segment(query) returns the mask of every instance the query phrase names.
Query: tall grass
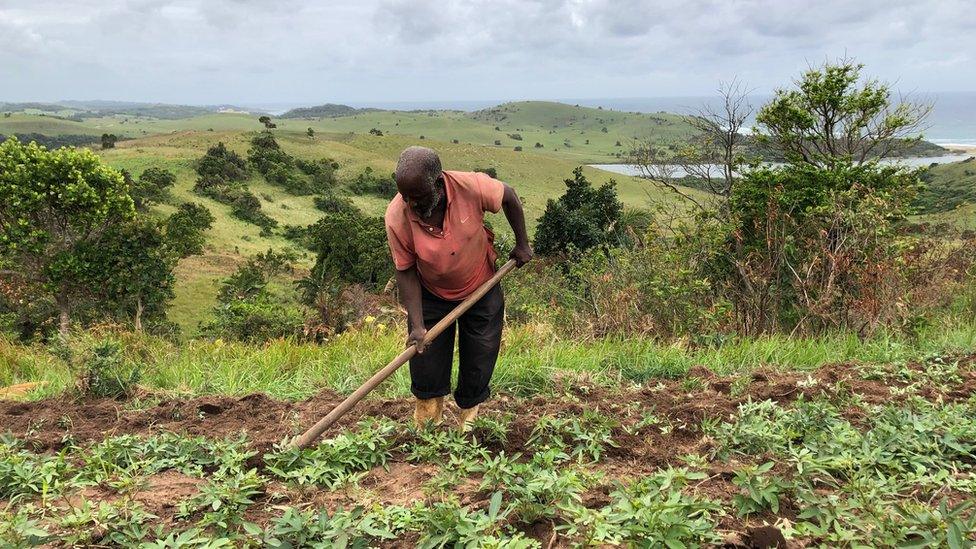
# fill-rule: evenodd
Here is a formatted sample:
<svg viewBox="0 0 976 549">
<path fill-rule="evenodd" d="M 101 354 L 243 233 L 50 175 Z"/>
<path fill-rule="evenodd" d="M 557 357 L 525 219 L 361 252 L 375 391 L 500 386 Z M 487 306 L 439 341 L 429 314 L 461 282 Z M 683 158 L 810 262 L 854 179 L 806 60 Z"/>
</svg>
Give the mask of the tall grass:
<svg viewBox="0 0 976 549">
<path fill-rule="evenodd" d="M 579 342 L 555 337 L 543 324 L 518 325 L 507 328 L 492 385 L 496 391 L 522 395 L 551 391 L 566 374 L 584 376 L 598 383 L 642 383 L 657 378 L 682 376 L 691 366 L 702 365 L 720 374 L 734 374 L 765 366 L 789 369 L 812 369 L 827 363 L 853 361 L 876 363 L 915 360 L 934 353 L 976 352 L 976 320 L 946 319 L 912 339 L 886 332 L 865 340 L 843 334 L 811 338 L 773 336 L 736 340 L 720 346 L 692 349 L 643 338 L 607 338 Z M 109 335 L 122 343 L 126 360 L 140 368 L 141 383 L 151 389 L 187 395 L 204 394 L 239 395 L 261 391 L 278 398 L 302 399 L 326 387 L 344 394 L 352 391 L 401 350 L 403 337 L 399 329 L 373 327 L 341 335 L 322 345 L 297 343 L 283 339 L 260 345 L 194 340 L 179 345 L 157 338 L 128 333 Z M 69 347 L 22 346 L 0 336 L 0 386 L 29 381 L 47 381 L 46 387 L 31 394 L 34 399 L 52 395 L 71 389 L 84 366 L 85 351 L 98 341 L 98 335 L 78 334 Z M 393 397 L 409 395 L 409 375 L 404 367 L 376 391 L 381 396 Z"/>
</svg>

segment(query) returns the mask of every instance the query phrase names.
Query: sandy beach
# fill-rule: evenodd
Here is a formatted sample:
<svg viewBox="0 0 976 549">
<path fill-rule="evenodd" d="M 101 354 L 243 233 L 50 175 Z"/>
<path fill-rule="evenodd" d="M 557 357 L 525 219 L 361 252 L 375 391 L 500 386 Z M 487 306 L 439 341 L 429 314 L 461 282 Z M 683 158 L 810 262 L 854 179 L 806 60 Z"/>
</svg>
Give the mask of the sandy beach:
<svg viewBox="0 0 976 549">
<path fill-rule="evenodd" d="M 976 156 L 976 146 L 972 145 L 962 145 L 954 144 L 952 145 L 942 145 L 946 148 L 953 152 L 968 154 Z"/>
</svg>

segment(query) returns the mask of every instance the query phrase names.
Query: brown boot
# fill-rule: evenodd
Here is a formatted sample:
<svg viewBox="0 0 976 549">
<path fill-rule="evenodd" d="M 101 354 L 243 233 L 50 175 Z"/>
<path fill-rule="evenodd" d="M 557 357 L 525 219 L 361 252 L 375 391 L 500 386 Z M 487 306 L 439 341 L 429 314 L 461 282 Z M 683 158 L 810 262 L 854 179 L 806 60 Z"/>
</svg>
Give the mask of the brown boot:
<svg viewBox="0 0 976 549">
<path fill-rule="evenodd" d="M 459 410 L 458 419 L 458 429 L 462 432 L 468 432 L 472 430 L 473 426 L 473 422 L 477 416 L 480 406 L 480 404 L 473 407 Z"/>
<path fill-rule="evenodd" d="M 442 420 L 444 396 L 427 399 L 421 399 L 417 398 L 415 402 L 414 421 L 418 428 L 424 427 L 428 421 L 434 424 L 435 426 L 440 424 Z"/>
</svg>

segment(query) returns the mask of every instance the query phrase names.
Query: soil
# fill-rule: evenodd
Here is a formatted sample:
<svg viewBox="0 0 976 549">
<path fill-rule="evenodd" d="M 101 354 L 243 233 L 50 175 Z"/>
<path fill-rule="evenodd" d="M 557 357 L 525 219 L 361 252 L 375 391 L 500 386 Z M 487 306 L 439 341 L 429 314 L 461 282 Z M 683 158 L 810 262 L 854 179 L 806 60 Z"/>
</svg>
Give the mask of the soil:
<svg viewBox="0 0 976 549">
<path fill-rule="evenodd" d="M 539 418 L 545 415 L 578 415 L 593 409 L 618 420 L 612 437 L 615 444 L 597 466 L 607 481 L 586 494 L 584 503 L 595 508 L 606 504 L 613 481 L 631 479 L 671 465 L 683 465 L 679 458 L 690 453 L 708 457 L 714 445 L 699 429 L 704 418 L 728 419 L 742 402 L 771 399 L 781 404 L 825 394 L 837 397 L 839 392 L 856 393 L 865 404 L 882 404 L 907 398 L 898 390 L 908 384 L 891 379 L 867 380 L 856 363 L 837 363 L 806 372 L 761 368 L 746 378 L 720 376 L 703 367 L 692 368 L 683 380 L 653 380 L 641 387 L 606 388 L 584 378 L 559 380 L 567 389 L 559 396 L 539 396 L 520 400 L 500 394 L 483 405 L 484 414 L 507 414 L 512 417 L 506 442 L 490 444 L 492 450 L 526 454 L 528 437 Z M 331 410 L 344 397 L 325 389 L 303 402 L 278 401 L 260 393 L 241 397 L 207 396 L 183 400 L 163 400 L 145 409 L 130 409 L 125 402 L 109 399 L 82 399 L 66 396 L 33 402 L 0 401 L 0 432 L 10 432 L 39 451 L 58 451 L 68 435 L 77 443 L 123 434 L 149 435 L 166 431 L 219 438 L 246 435 L 257 455 L 251 465 L 262 467 L 261 456 L 287 437 L 297 435 Z M 431 464 L 411 465 L 395 449 L 391 463 L 368 472 L 355 488 L 334 492 L 307 489 L 301 491 L 271 482 L 265 495 L 271 503 L 301 503 L 330 508 L 366 503 L 407 505 L 427 498 L 423 487 L 438 470 Z M 795 520 L 795 511 L 787 501 L 778 515 L 744 520 L 729 515 L 718 526 L 727 533 L 725 547 L 787 547 L 781 532 L 770 524 L 779 519 Z M 176 502 L 192 496 L 202 481 L 170 471 L 150 477 L 149 484 L 133 496 L 164 521 L 171 519 Z M 407 419 L 413 410 L 410 399 L 366 399 L 323 436 L 329 437 L 369 416 Z M 953 358 L 960 361 L 960 383 L 922 386 L 919 394 L 948 401 L 968 400 L 976 391 L 976 354 Z M 692 488 L 700 494 L 728 502 L 738 491 L 730 480 L 742 463 L 711 461 L 708 478 Z M 550 523 L 529 526 L 525 532 L 548 546 L 563 546 Z M 490 494 L 478 494 L 476 480 L 456 489 L 464 504 L 483 505 Z M 633 429 L 646 412 L 665 419 L 673 428 L 665 434 L 660 428 Z M 111 500 L 111 494 L 92 487 L 74 497 Z M 843 412 L 853 423 L 863 422 L 863 411 L 855 407 Z M 258 509 L 250 519 L 262 524 L 272 517 Z M 911 363 L 908 367 L 921 372 L 924 365 Z"/>
</svg>

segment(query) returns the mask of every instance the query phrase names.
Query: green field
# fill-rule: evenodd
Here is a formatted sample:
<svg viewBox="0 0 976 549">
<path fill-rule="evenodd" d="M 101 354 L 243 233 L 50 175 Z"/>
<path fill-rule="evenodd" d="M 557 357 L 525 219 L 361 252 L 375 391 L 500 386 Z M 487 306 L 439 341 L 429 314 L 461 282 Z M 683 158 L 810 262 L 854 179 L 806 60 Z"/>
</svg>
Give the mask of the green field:
<svg viewBox="0 0 976 549">
<path fill-rule="evenodd" d="M 451 143 L 455 140 L 464 145 L 483 145 L 511 151 L 515 146 L 522 146 L 524 152 L 534 152 L 582 163 L 616 162 L 626 153 L 633 138 L 652 137 L 666 143 L 688 137 L 691 129 L 678 115 L 631 113 L 545 102 L 518 102 L 472 113 L 457 111 L 379 111 L 332 118 L 296 119 L 273 118 L 280 131 L 303 132 L 310 127 L 319 132 L 368 134 L 372 128 L 384 133 Z M 8 118 L 0 118 L 0 134 L 39 133 L 47 135 L 112 133 L 131 138 L 190 130 L 223 132 L 263 129 L 256 115 L 240 113 L 217 113 L 183 119 L 162 119 L 122 115 L 88 118 L 78 122 L 43 115 L 16 113 Z M 521 134 L 522 141 L 513 139 L 509 134 Z"/>
</svg>

